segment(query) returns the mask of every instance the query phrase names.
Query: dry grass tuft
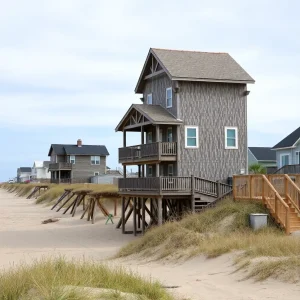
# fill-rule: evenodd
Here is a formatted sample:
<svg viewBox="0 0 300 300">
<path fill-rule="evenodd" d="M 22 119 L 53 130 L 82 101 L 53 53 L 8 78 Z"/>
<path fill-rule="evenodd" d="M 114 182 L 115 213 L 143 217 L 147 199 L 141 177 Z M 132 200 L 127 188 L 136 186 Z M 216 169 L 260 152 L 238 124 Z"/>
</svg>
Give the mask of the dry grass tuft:
<svg viewBox="0 0 300 300">
<path fill-rule="evenodd" d="M 107 266 L 90 262 L 68 262 L 60 258 L 55 260 L 47 259 L 37 261 L 32 265 L 23 265 L 16 269 L 0 273 L 0 289 L 1 293 L 0 300 L 15 299 L 21 299 L 25 300 L 34 299 L 62 299 L 60 300 L 69 299 L 79 300 L 88 299 L 122 299 L 120 292 L 123 292 L 137 295 L 142 299 L 157 300 L 155 299 L 168 300 L 173 299 L 161 286 L 157 281 L 145 280 L 139 276 L 132 273 L 128 273 L 123 269 L 112 269 Z M 105 292 L 104 295 L 96 296 L 89 292 L 85 288 L 84 293 L 74 287 L 104 288 L 112 290 L 109 293 Z"/>
<path fill-rule="evenodd" d="M 165 258 L 178 260 L 178 257 L 187 259 L 200 254 L 204 254 L 209 258 L 217 257 L 223 254 L 235 251 L 242 251 L 237 264 L 237 268 L 244 268 L 255 265 L 255 271 L 248 273 L 251 278 L 257 273 L 259 279 L 265 279 L 264 274 L 268 277 L 272 275 L 276 270 L 284 271 L 283 266 L 285 262 L 289 263 L 300 257 L 300 237 L 286 236 L 284 232 L 278 228 L 271 222 L 268 227 L 258 231 L 254 231 L 249 228 L 249 213 L 268 213 L 265 207 L 261 204 L 257 202 L 235 202 L 230 199 L 226 199 L 215 208 L 201 213 L 187 216 L 178 222 L 168 223 L 162 226 L 151 229 L 141 238 L 132 242 L 121 249 L 116 257 L 125 257 L 131 255 L 138 255 L 143 258 L 151 256 L 153 260 Z M 262 264 L 257 265 L 251 263 L 254 259 L 263 257 L 270 257 L 278 259 L 276 263 L 267 261 Z M 300 271 L 300 263 L 294 265 L 292 269 Z"/>
</svg>

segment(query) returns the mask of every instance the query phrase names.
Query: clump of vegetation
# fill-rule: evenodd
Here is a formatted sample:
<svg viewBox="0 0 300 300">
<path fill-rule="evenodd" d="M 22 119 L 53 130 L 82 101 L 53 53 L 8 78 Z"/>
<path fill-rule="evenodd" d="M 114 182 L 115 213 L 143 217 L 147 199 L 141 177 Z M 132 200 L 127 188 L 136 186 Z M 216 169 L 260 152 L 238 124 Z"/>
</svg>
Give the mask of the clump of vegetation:
<svg viewBox="0 0 300 300">
<path fill-rule="evenodd" d="M 11 299 L 23 299 L 27 300 L 31 299 L 58 299 L 65 300 L 69 299 L 80 300 L 88 299 L 92 300 L 101 299 L 126 299 L 126 297 L 122 297 L 122 292 L 136 295 L 141 299 L 158 300 L 170 300 L 174 299 L 161 286 L 157 281 L 145 280 L 139 276 L 132 273 L 128 273 L 123 269 L 113 269 L 107 266 L 90 262 L 69 262 L 61 259 L 48 259 L 37 261 L 32 265 L 23 265 L 18 268 L 0 273 L 0 289 L 1 293 L 0 298 L 4 300 Z M 96 295 L 92 292 L 92 288 L 109 289 L 111 292 L 106 291 Z M 90 289 L 79 289 L 87 286 Z"/>
<path fill-rule="evenodd" d="M 262 165 L 258 163 L 254 163 L 249 166 L 249 173 L 252 174 L 266 174 L 267 172 L 267 168 Z"/>
<path fill-rule="evenodd" d="M 151 257 L 151 259 L 161 259 L 166 258 L 176 260 L 180 258 L 185 259 L 201 254 L 205 255 L 209 258 L 213 258 L 224 254 L 239 250 L 243 253 L 238 256 L 237 265 L 245 267 L 249 265 L 249 261 L 264 257 L 271 257 L 275 259 L 286 261 L 287 257 L 292 261 L 300 258 L 300 240 L 298 237 L 288 236 L 269 219 L 270 223 L 268 227 L 254 232 L 249 226 L 249 213 L 268 213 L 267 209 L 259 202 L 244 201 L 236 202 L 230 199 L 226 199 L 215 208 L 198 214 L 188 215 L 180 221 L 167 223 L 162 226 L 151 229 L 141 238 L 132 242 L 121 249 L 116 257 L 125 257 L 131 255 L 139 255 L 142 257 Z M 271 264 L 269 267 L 270 270 L 274 269 L 273 262 L 266 261 L 263 265 L 256 266 L 257 270 L 261 267 Z M 261 272 L 257 271 L 258 277 L 262 279 Z M 277 269 L 284 264 L 278 262 Z M 254 271 L 248 276 L 256 276 Z M 298 263 L 294 266 L 300 271 Z"/>
</svg>

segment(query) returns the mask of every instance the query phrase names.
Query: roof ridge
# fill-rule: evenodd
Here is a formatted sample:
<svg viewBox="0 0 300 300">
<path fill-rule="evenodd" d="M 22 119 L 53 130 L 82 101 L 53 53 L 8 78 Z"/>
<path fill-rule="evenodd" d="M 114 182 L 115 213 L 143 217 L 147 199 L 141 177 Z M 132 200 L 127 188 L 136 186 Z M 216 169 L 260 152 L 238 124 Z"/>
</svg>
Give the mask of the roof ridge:
<svg viewBox="0 0 300 300">
<path fill-rule="evenodd" d="M 159 48 L 152 48 L 150 49 L 157 50 L 173 51 L 182 52 L 187 52 L 202 53 L 217 54 L 226 54 L 230 55 L 229 54 L 228 52 L 213 52 L 207 51 L 191 50 L 187 50 L 175 49 Z"/>
</svg>

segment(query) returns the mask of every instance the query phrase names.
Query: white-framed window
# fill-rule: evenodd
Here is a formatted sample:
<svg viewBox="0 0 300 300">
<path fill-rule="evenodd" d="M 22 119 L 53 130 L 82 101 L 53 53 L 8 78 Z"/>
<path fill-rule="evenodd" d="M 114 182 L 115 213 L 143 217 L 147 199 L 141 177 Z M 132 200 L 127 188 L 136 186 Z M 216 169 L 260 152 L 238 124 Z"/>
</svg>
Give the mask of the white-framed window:
<svg viewBox="0 0 300 300">
<path fill-rule="evenodd" d="M 76 161 L 75 156 L 76 155 L 70 155 L 70 156 L 69 160 L 70 158 L 70 163 L 73 164 L 75 164 L 75 159 Z"/>
<path fill-rule="evenodd" d="M 94 172 L 94 176 L 99 176 L 101 174 L 98 172 Z"/>
<path fill-rule="evenodd" d="M 296 151 L 295 156 L 296 154 L 296 163 L 295 161 L 296 164 L 300 164 L 300 151 Z"/>
<path fill-rule="evenodd" d="M 173 176 L 174 175 L 174 171 L 173 164 L 169 164 L 168 167 L 168 176 Z"/>
<path fill-rule="evenodd" d="M 290 155 L 288 154 L 280 154 L 280 167 L 282 167 L 286 165 L 289 165 L 290 163 L 289 159 Z"/>
<path fill-rule="evenodd" d="M 237 127 L 225 127 L 225 149 L 238 149 L 238 131 Z"/>
<path fill-rule="evenodd" d="M 152 132 L 148 132 L 147 135 L 148 139 L 147 137 L 148 143 L 152 143 L 153 141 L 153 137 Z"/>
<path fill-rule="evenodd" d="M 185 126 L 185 147 L 188 148 L 197 148 L 199 147 L 198 136 L 198 126 Z"/>
<path fill-rule="evenodd" d="M 91 156 L 91 164 L 94 165 L 100 165 L 100 156 Z"/>
<path fill-rule="evenodd" d="M 152 105 L 152 93 L 150 94 L 148 94 L 147 97 L 147 104 Z"/>
<path fill-rule="evenodd" d="M 153 167 L 152 166 L 148 166 L 148 177 L 153 177 Z"/>
<path fill-rule="evenodd" d="M 172 127 L 168 127 L 167 130 L 167 142 L 172 142 L 173 140 L 173 132 Z"/>
<path fill-rule="evenodd" d="M 170 87 L 166 89 L 166 106 L 167 108 L 171 108 L 172 106 L 172 88 Z"/>
</svg>

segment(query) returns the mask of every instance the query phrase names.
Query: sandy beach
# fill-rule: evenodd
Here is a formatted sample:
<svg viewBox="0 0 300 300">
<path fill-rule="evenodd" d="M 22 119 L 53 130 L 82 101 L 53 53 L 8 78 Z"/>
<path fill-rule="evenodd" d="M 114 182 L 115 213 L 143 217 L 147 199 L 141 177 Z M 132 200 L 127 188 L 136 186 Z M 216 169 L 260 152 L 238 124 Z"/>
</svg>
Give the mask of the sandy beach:
<svg viewBox="0 0 300 300">
<path fill-rule="evenodd" d="M 51 211 L 49 207 L 34 204 L 34 200 L 17 197 L 0 188 L 0 269 L 8 268 L 24 261 L 29 262 L 34 259 L 46 256 L 64 255 L 70 259 L 75 258 L 92 259 L 96 261 L 102 261 L 116 253 L 118 249 L 136 238 L 131 235 L 124 235 L 111 224 L 105 225 L 106 218 L 99 213 L 97 214 L 96 223 L 93 225 L 85 220 L 80 220 L 80 210 L 73 219 L 69 214 L 64 215 L 60 212 Z M 113 264 L 121 264 L 148 277 L 156 278 L 166 286 L 179 286 L 173 290 L 178 296 L 193 299 L 247 300 L 270 299 L 299 299 L 300 291 L 300 284 L 289 284 L 271 280 L 256 284 L 253 280 L 241 281 L 242 273 L 232 273 L 234 269 L 232 262 L 232 255 L 225 255 L 216 259 L 207 259 L 201 256 L 180 264 L 164 264 L 159 262 L 145 263 L 135 260 L 120 260 L 108 263 Z M 51 218 L 59 218 L 59 222 L 42 225 L 42 221 Z M 119 218 L 114 218 L 115 224 Z"/>
</svg>

